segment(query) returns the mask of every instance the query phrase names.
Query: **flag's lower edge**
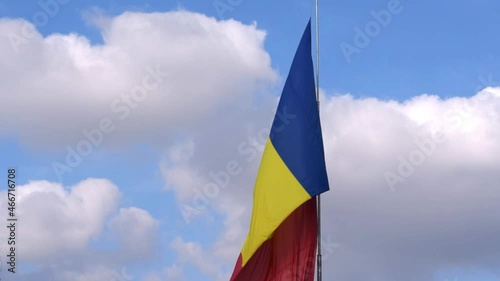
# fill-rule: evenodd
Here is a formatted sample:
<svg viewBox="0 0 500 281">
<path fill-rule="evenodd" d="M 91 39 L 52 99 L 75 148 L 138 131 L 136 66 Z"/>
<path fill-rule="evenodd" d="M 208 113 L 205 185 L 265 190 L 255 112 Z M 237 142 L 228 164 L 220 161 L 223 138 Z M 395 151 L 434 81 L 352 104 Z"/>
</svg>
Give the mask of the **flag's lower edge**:
<svg viewBox="0 0 500 281">
<path fill-rule="evenodd" d="M 230 281 L 313 281 L 314 277 L 318 226 L 317 228 L 316 198 L 311 198 L 299 207 L 290 215 L 285 220 L 276 230 L 271 239 L 265 241 L 243 267 L 242 264 L 241 254 L 238 259 L 232 276 Z"/>
</svg>

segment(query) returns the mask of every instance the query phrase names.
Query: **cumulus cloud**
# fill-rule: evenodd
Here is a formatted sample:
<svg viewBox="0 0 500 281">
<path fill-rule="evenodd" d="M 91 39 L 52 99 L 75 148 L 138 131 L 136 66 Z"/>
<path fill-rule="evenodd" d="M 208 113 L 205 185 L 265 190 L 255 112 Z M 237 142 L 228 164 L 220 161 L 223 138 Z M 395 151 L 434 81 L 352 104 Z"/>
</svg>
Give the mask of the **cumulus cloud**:
<svg viewBox="0 0 500 281">
<path fill-rule="evenodd" d="M 177 252 L 179 261 L 184 264 L 190 264 L 196 267 L 204 274 L 211 277 L 214 280 L 220 281 L 227 280 L 231 277 L 226 273 L 222 272 L 220 267 L 221 265 L 220 261 L 207 257 L 213 257 L 210 252 L 203 248 L 200 243 L 194 242 L 188 242 L 184 241 L 182 237 L 178 237 L 173 241 L 171 243 L 171 247 Z M 170 269 L 168 274 L 172 274 L 172 269 Z"/>
<path fill-rule="evenodd" d="M 322 120 L 328 171 L 332 190 L 323 196 L 323 236 L 342 246 L 334 248 L 324 262 L 326 277 L 347 280 L 432 280 L 436 273 L 457 268 L 471 271 L 477 269 L 498 274 L 500 259 L 497 234 L 500 233 L 498 210 L 500 173 L 500 88 L 487 88 L 472 96 L 443 99 L 430 95 L 421 95 L 402 102 L 381 100 L 374 98 L 355 98 L 349 95 L 322 96 Z M 251 198 L 259 157 L 251 157 L 254 153 L 240 154 L 237 148 L 240 144 L 257 135 L 258 128 L 267 128 L 267 122 L 258 117 L 253 125 L 231 131 L 237 135 L 231 145 L 219 144 L 206 139 L 191 138 L 189 146 L 193 149 L 183 161 L 183 174 L 190 173 L 202 181 L 196 187 L 187 182 L 178 182 L 171 190 L 181 193 L 179 207 L 188 206 L 196 207 L 194 201 L 205 195 L 208 204 L 199 206 L 200 210 L 222 214 L 226 219 L 220 235 L 213 243 L 209 256 L 222 258 L 227 269 L 232 268 L 248 228 Z M 218 183 L 210 173 L 224 171 L 225 163 L 236 160 L 242 168 L 241 174 L 230 176 L 226 187 L 220 183 L 218 195 L 211 199 L 203 188 L 209 183 Z M 215 154 L 221 151 L 230 151 L 221 160 Z M 255 153 L 260 154 L 258 137 L 253 147 Z M 242 122 L 253 117 L 246 117 L 233 122 Z M 206 265 L 200 265 L 201 271 L 206 273 Z M 201 190 L 201 195 L 194 194 L 193 189 Z M 164 174 L 166 181 L 171 179 L 168 174 Z"/>
<path fill-rule="evenodd" d="M 22 219 L 19 238 L 23 243 L 19 250 L 22 257 L 28 260 L 44 260 L 53 258 L 62 252 L 79 252 L 86 248 L 90 240 L 100 235 L 102 230 L 104 221 L 116 207 L 120 194 L 118 188 L 110 182 L 105 180 L 89 179 L 79 183 L 68 190 L 59 184 L 45 181 L 31 182 L 26 185 L 18 187 L 17 200 L 18 205 L 17 214 Z M 2 208 L 7 208 L 6 194 L 2 199 Z"/>
<path fill-rule="evenodd" d="M 135 260 L 140 257 L 145 258 L 150 258 L 153 253 L 152 249 L 156 248 L 157 244 L 159 243 L 159 239 L 157 231 L 160 223 L 151 216 L 147 211 L 133 207 L 131 208 L 124 208 L 120 209 L 118 214 L 110 220 L 109 224 L 113 237 L 121 242 L 121 251 L 125 255 L 133 256 Z"/>
<path fill-rule="evenodd" d="M 342 278 L 365 278 L 365 273 L 356 270 L 354 266 L 346 268 L 344 258 L 359 259 L 359 264 L 366 264 L 373 280 L 382 279 L 429 280 L 437 271 L 460 267 L 470 270 L 476 268 L 492 271 L 497 270 L 500 257 L 494 233 L 499 233 L 496 203 L 500 195 L 498 187 L 500 160 L 500 132 L 498 116 L 500 109 L 499 88 L 488 88 L 469 98 L 452 98 L 444 100 L 434 96 L 422 95 L 402 103 L 386 102 L 373 99 L 356 100 L 348 96 L 329 98 L 323 109 L 325 143 L 330 177 L 333 190 L 325 195 L 325 232 L 335 237 L 344 246 L 327 262 L 329 274 Z M 400 177 L 400 181 L 389 183 L 386 177 L 388 172 Z"/>
<path fill-rule="evenodd" d="M 46 181 L 34 181 L 16 187 L 16 216 L 20 219 L 17 223 L 17 262 L 21 264 L 35 264 L 37 269 L 26 273 L 17 273 L 20 280 L 80 280 L 84 281 L 103 280 L 112 280 L 114 275 L 120 276 L 124 274 L 124 266 L 147 260 L 154 256 L 158 244 L 157 229 L 159 222 L 146 211 L 135 207 L 117 209 L 121 195 L 117 186 L 105 179 L 88 179 L 69 187 L 64 187 L 60 184 Z M 95 243 L 117 243 L 118 247 L 105 250 L 94 247 Z M 7 210 L 6 190 L 1 192 L 0 208 Z M 106 233 L 111 233 L 111 240 L 106 240 Z M 6 237 L 5 229 L 2 229 L 0 235 Z"/>
<path fill-rule="evenodd" d="M 84 36 L 77 34 L 54 34 L 44 37 L 29 23 L 22 20 L 2 19 L 0 25 L 0 52 L 0 59 L 3 70 L 0 74 L 1 99 L 10 106 L 0 113 L 0 119 L 9 121 L 1 124 L 2 134 L 17 137 L 28 144 L 47 145 L 70 145 L 77 141 L 87 138 L 82 132 L 98 128 L 102 119 L 111 119 L 113 133 L 107 135 L 106 139 L 120 140 L 128 143 L 138 138 L 164 140 L 198 121 L 214 114 L 223 106 L 235 100 L 246 101 L 251 100 L 254 93 L 277 78 L 270 64 L 270 58 L 263 45 L 266 34 L 255 25 L 245 25 L 234 20 L 220 21 L 200 14 L 183 11 L 161 13 L 136 13 L 128 12 L 115 17 L 101 17 L 96 21 L 104 40 L 103 44 L 93 44 Z M 25 25 L 34 30 L 33 35 L 14 52 L 10 36 L 14 34 L 22 35 Z"/>
<path fill-rule="evenodd" d="M 175 264 L 170 267 L 169 267 L 165 270 L 167 278 L 167 280 L 177 281 L 184 280 L 185 280 L 183 268 L 179 266 L 176 264 Z"/>
</svg>

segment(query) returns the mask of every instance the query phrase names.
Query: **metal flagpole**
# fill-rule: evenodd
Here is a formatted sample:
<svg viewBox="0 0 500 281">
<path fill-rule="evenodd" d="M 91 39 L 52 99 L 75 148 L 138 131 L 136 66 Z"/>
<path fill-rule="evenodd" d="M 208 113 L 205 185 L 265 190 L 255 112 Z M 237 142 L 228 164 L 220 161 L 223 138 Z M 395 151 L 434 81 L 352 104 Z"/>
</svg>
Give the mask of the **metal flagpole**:
<svg viewBox="0 0 500 281">
<path fill-rule="evenodd" d="M 322 281 L 322 263 L 321 232 L 321 195 L 317 195 L 317 217 L 318 223 L 317 246 L 317 281 Z M 316 48 L 316 98 L 318 109 L 318 113 L 320 108 L 319 89 L 319 30 L 319 18 L 318 14 L 319 14 L 318 8 L 319 4 L 319 0 L 315 0 L 315 24 L 316 44 L 315 42 Z"/>
</svg>

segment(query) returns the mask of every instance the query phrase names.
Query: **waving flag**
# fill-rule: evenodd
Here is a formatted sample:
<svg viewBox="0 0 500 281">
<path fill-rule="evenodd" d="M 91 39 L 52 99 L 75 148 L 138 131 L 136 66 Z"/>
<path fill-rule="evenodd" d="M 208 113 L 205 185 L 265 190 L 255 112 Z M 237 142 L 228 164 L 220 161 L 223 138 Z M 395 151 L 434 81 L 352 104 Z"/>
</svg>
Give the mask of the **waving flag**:
<svg viewBox="0 0 500 281">
<path fill-rule="evenodd" d="M 318 227 L 315 196 L 330 189 L 326 171 L 320 121 L 315 92 L 314 72 L 311 54 L 311 26 L 309 22 L 298 47 L 287 79 L 284 87 L 270 134 L 265 149 L 254 188 L 253 208 L 250 229 L 230 281 L 312 281 L 314 277 L 314 270 Z"/>
</svg>

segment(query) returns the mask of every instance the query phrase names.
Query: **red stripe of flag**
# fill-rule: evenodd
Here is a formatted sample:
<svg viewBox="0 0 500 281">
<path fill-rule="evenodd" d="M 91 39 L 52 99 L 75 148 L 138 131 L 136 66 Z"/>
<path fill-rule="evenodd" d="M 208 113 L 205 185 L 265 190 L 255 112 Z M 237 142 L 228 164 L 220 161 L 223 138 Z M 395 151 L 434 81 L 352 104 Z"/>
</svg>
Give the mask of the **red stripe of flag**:
<svg viewBox="0 0 500 281">
<path fill-rule="evenodd" d="M 316 198 L 312 198 L 295 210 L 276 230 L 272 238 L 268 240 L 257 250 L 244 267 L 242 267 L 242 259 L 240 254 L 230 281 L 314 281 L 314 276 L 317 241 L 317 225 Z"/>
</svg>

